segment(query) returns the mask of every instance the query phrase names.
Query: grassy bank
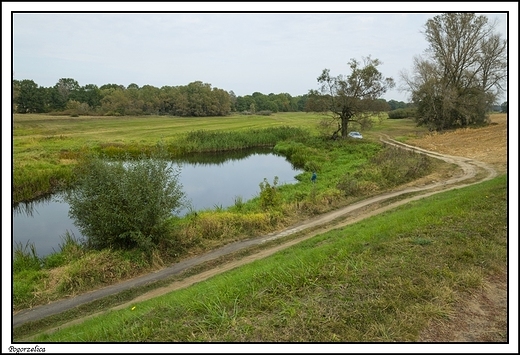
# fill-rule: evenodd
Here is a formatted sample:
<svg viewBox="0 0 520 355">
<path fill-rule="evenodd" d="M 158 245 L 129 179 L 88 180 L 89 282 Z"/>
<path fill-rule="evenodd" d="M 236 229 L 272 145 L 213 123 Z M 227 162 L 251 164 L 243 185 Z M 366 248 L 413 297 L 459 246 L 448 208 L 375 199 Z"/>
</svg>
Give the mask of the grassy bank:
<svg viewBox="0 0 520 355">
<path fill-rule="evenodd" d="M 444 321 L 453 316 L 456 303 L 481 288 L 485 279 L 492 276 L 502 277 L 507 269 L 507 176 L 503 175 L 488 182 L 435 195 L 349 226 L 322 234 L 267 258 L 214 277 L 208 281 L 116 311 L 109 311 L 102 315 L 34 339 L 36 343 L 51 342 L 409 342 L 416 341 L 421 331 L 432 321 Z M 501 335 L 506 342 L 508 332 L 505 328 Z"/>
</svg>

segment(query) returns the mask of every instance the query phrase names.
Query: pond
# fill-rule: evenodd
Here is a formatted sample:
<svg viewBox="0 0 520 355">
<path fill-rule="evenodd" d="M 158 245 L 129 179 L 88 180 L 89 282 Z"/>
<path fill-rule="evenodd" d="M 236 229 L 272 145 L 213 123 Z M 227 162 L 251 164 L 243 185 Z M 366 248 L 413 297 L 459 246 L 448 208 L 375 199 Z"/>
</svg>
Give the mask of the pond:
<svg viewBox="0 0 520 355">
<path fill-rule="evenodd" d="M 279 185 L 297 183 L 295 177 L 303 171 L 294 167 L 285 157 L 275 154 L 270 150 L 264 150 L 244 151 L 232 153 L 195 156 L 172 162 L 179 165 L 181 169 L 179 181 L 191 206 L 180 211 L 177 215 L 182 216 L 192 210 L 197 211 L 205 209 L 224 208 L 234 205 L 236 199 L 241 198 L 244 202 L 258 195 L 260 191 L 259 185 L 265 177 L 271 185 L 276 175 L 279 179 Z M 78 239 L 84 238 L 74 224 L 73 220 L 68 216 L 69 206 L 58 193 L 40 200 L 29 203 L 21 203 L 13 208 L 13 248 L 20 244 L 23 248 L 29 243 L 34 245 L 38 256 L 43 257 L 59 250 L 67 231 Z"/>
</svg>

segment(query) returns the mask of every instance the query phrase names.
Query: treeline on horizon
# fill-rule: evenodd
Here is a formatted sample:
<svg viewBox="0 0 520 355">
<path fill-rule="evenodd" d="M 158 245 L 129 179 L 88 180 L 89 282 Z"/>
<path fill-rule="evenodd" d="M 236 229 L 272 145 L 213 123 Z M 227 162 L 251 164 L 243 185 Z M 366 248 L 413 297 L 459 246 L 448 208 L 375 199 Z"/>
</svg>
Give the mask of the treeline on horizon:
<svg viewBox="0 0 520 355">
<path fill-rule="evenodd" d="M 159 88 L 149 85 L 139 86 L 133 83 L 126 87 L 118 84 L 106 84 L 99 87 L 93 84 L 80 86 L 77 81 L 71 78 L 62 78 L 52 87 L 46 87 L 40 86 L 32 80 L 13 80 L 13 113 L 44 113 L 76 116 L 83 115 L 118 116 L 135 115 L 166 115 L 187 117 L 225 116 L 233 113 L 250 114 L 267 114 L 279 112 L 297 112 L 306 111 L 309 97 L 307 94 L 294 97 L 287 93 L 271 94 L 267 95 L 257 92 L 244 96 L 236 96 L 233 91 L 227 91 L 214 87 L 207 83 L 196 81 L 183 86 L 163 86 Z M 400 101 L 379 99 L 388 105 L 388 111 L 412 107 L 411 104 Z"/>
</svg>

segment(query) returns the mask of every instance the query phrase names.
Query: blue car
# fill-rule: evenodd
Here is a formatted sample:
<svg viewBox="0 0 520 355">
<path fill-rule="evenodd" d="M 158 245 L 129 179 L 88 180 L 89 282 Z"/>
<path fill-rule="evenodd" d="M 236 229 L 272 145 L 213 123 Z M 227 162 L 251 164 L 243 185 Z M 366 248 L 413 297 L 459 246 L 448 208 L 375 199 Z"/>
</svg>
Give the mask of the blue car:
<svg viewBox="0 0 520 355">
<path fill-rule="evenodd" d="M 353 131 L 348 134 L 348 136 L 352 138 L 361 139 L 363 138 L 361 134 L 358 132 Z"/>
</svg>

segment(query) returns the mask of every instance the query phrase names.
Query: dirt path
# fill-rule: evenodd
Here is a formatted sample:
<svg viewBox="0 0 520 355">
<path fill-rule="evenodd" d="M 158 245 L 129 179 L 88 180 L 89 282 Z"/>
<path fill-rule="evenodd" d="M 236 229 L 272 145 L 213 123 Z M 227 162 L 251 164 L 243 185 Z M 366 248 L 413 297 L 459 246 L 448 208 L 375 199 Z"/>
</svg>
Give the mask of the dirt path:
<svg viewBox="0 0 520 355">
<path fill-rule="evenodd" d="M 179 263 L 173 266 L 148 275 L 114 285 L 79 296 L 26 310 L 13 315 L 13 327 L 19 326 L 27 322 L 41 319 L 91 301 L 176 274 L 202 263 L 242 249 L 301 232 L 302 236 L 274 247 L 266 249 L 238 260 L 223 264 L 215 268 L 173 283 L 166 287 L 155 289 L 113 309 L 121 309 L 132 305 L 205 280 L 215 275 L 268 256 L 321 233 L 353 223 L 412 201 L 444 191 L 481 182 L 495 177 L 497 173 L 507 171 L 507 154 L 506 143 L 487 147 L 496 147 L 498 151 L 488 149 L 489 155 L 479 155 L 480 161 L 465 157 L 448 155 L 458 150 L 452 146 L 459 143 L 464 145 L 469 143 L 460 137 L 450 137 L 438 134 L 437 139 L 443 142 L 443 145 L 436 143 L 434 138 L 430 137 L 413 142 L 414 146 L 401 143 L 384 136 L 380 137 L 384 143 L 416 151 L 457 165 L 461 168 L 461 172 L 443 181 L 425 182 L 364 200 L 270 235 L 231 244 L 211 252 Z M 501 327 L 507 318 L 507 290 L 505 278 L 499 278 L 495 280 L 489 280 L 479 296 L 460 305 L 458 312 L 461 317 L 454 317 L 454 324 L 433 324 L 425 334 L 421 335 L 421 341 L 435 342 L 456 341 L 460 342 L 485 341 L 490 325 Z M 505 118 L 494 127 L 496 132 L 507 134 L 507 122 Z M 381 206 L 387 200 L 408 193 L 415 193 L 414 196 Z M 471 135 L 474 147 L 477 133 L 488 134 L 479 130 L 465 130 L 466 135 Z M 59 326 L 63 328 L 103 313 L 102 312 Z M 447 140 L 452 142 L 451 148 L 447 148 Z M 497 163 L 497 156 L 502 159 Z M 304 233 L 305 229 L 313 232 Z"/>
</svg>

